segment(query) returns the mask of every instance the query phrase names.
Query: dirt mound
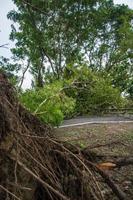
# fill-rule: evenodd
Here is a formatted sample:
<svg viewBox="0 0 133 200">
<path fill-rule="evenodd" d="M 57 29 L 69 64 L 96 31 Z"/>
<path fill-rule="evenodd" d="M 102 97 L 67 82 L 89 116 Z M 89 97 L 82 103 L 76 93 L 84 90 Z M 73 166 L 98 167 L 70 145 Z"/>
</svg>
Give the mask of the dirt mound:
<svg viewBox="0 0 133 200">
<path fill-rule="evenodd" d="M 26 109 L 22 107 L 18 101 L 15 89 L 10 85 L 5 75 L 0 73 L 0 172 L 0 199 L 3 200 L 9 199 L 11 200 L 15 199 L 28 200 L 32 199 L 39 200 L 90 200 L 102 200 L 107 198 L 103 193 L 105 185 L 108 185 L 119 199 L 125 199 L 125 195 L 113 182 L 109 177 L 96 163 L 96 155 L 94 155 L 85 151 L 81 151 L 80 149 L 65 142 L 58 141 L 52 134 L 52 129 L 47 125 L 42 123 L 33 115 L 29 113 Z M 104 181 L 104 183 L 101 182 L 101 176 Z"/>
</svg>

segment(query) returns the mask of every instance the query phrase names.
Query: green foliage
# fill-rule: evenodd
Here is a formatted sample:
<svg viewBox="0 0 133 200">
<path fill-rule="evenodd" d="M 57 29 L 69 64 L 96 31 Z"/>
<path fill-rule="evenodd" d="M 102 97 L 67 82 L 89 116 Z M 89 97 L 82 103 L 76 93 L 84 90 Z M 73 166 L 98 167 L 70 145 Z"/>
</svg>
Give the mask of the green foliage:
<svg viewBox="0 0 133 200">
<path fill-rule="evenodd" d="M 121 95 L 119 90 L 115 88 L 112 87 L 111 83 L 110 83 L 102 78 L 98 78 L 93 86 L 90 90 L 90 94 L 87 99 L 87 101 L 89 104 L 90 109 L 95 112 L 101 112 L 105 110 L 103 109 L 114 108 L 112 107 L 116 108 L 121 107 L 123 103 Z"/>
<path fill-rule="evenodd" d="M 15 64 L 10 63 L 9 59 L 6 58 L 1 56 L 0 59 L 0 71 L 4 72 L 10 81 L 13 85 L 17 86 L 19 80 L 19 76 L 17 75 L 16 75 L 20 68 L 20 65 L 15 63 Z M 17 73 L 14 73 L 15 72 Z"/>
<path fill-rule="evenodd" d="M 111 83 L 111 80 L 102 76 L 100 73 L 95 73 L 87 68 L 86 66 L 81 66 L 77 68 L 73 72 L 74 87 L 66 89 L 66 94 L 70 96 L 71 96 L 76 99 L 76 109 L 78 113 L 83 114 L 101 112 L 105 109 L 116 107 L 114 108 L 120 107 L 124 104 L 124 100 L 121 96 L 121 94 L 118 88 L 114 88 Z"/>
<path fill-rule="evenodd" d="M 131 100 L 133 96 L 133 81 L 132 83 L 133 70 L 132 66 L 133 60 L 133 25 L 132 21 L 133 17 L 133 11 L 124 5 L 114 5 L 113 0 L 92 0 L 88 1 L 84 0 L 80 1 L 70 0 L 69 1 L 63 0 L 29 1 L 13 0 L 18 9 L 8 12 L 8 18 L 13 21 L 12 30 L 10 35 L 10 39 L 15 42 L 15 48 L 11 49 L 13 56 L 15 62 L 27 61 L 27 68 L 33 76 L 33 90 L 26 91 L 21 96 L 21 100 L 27 108 L 38 116 L 43 121 L 56 125 L 60 124 L 64 117 L 70 117 L 75 112 L 83 114 L 86 113 L 102 112 L 102 110 L 112 107 L 120 107 L 124 104 L 120 92 L 128 93 Z M 3 67 L 9 72 L 17 71 L 25 72 L 26 68 L 22 65 L 10 65 L 6 59 Z M 15 22 L 19 25 L 15 29 Z"/>
<path fill-rule="evenodd" d="M 57 126 L 63 121 L 64 117 L 69 117 L 67 116 L 74 112 L 75 102 L 72 98 L 66 96 L 64 92 L 63 91 L 63 87 L 62 83 L 58 81 L 59 82 L 54 82 L 54 84 L 46 84 L 44 88 L 35 90 L 28 90 L 21 95 L 20 97 L 21 101 L 31 112 L 35 114 L 44 122 L 49 123 L 55 126 Z"/>
<path fill-rule="evenodd" d="M 22 102 L 31 112 L 35 114 L 43 121 L 51 124 L 55 126 L 56 125 L 58 126 L 63 120 L 65 118 L 71 117 L 74 113 L 87 114 L 102 113 L 102 111 L 109 108 L 113 108 L 122 107 L 124 100 L 122 98 L 118 89 L 113 87 L 110 80 L 104 77 L 104 79 L 100 73 L 95 73 L 87 68 L 88 67 L 84 65 L 75 68 L 71 66 L 67 66 L 67 71 L 64 72 L 64 77 L 65 77 L 63 81 L 55 81 L 55 79 L 53 83 L 47 83 L 42 89 L 38 88 L 35 90 L 28 90 L 22 94 L 20 98 Z"/>
<path fill-rule="evenodd" d="M 124 5 L 114 5 L 113 0 L 94 0 L 88 1 L 84 0 L 80 1 L 71 0 L 71 1 L 62 0 L 30 1 L 30 2 L 18 0 L 13 0 L 19 10 L 15 11 L 10 11 L 7 17 L 14 22 L 19 24 L 19 28 L 15 29 L 15 23 L 12 27 L 12 31 L 10 37 L 10 39 L 16 42 L 16 47 L 11 51 L 16 59 L 26 59 L 30 60 L 30 70 L 34 77 L 35 83 L 42 88 L 46 73 L 52 73 L 56 80 L 62 78 L 63 72 L 67 65 L 73 62 L 79 64 L 86 62 L 90 68 L 91 68 L 95 71 L 99 71 L 103 70 L 112 75 L 113 73 L 113 81 L 116 87 L 120 85 L 121 90 L 127 86 L 125 81 L 122 86 L 119 79 L 123 80 L 123 73 L 118 74 L 117 68 L 121 68 L 121 72 L 124 70 L 125 75 L 127 76 L 132 66 L 133 50 L 133 44 L 132 40 L 133 36 L 133 28 L 132 23 L 133 15 L 133 11 Z M 115 76 L 115 74 L 119 75 Z"/>
</svg>

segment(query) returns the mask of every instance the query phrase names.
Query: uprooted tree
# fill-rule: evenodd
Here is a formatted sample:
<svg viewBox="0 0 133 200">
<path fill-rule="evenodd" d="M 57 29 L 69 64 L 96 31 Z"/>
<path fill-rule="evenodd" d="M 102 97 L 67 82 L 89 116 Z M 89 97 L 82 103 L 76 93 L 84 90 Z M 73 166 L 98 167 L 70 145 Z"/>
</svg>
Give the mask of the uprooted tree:
<svg viewBox="0 0 133 200">
<path fill-rule="evenodd" d="M 102 193 L 102 186 L 100 179 L 104 179 L 104 186 L 110 187 L 115 195 L 120 199 L 126 199 L 125 194 L 120 189 L 98 165 L 96 155 L 95 155 L 87 150 L 82 150 L 68 143 L 59 141 L 52 133 L 52 129 L 47 125 L 42 123 L 33 115 L 23 108 L 17 100 L 17 96 L 15 90 L 8 81 L 5 75 L 1 73 L 0 76 L 0 173 L 0 200 L 13 199 L 24 199 L 31 200 L 29 199 L 42 200 L 44 199 L 49 200 L 78 200 L 96 199 L 101 200 L 106 199 Z M 122 162 L 118 162 L 119 166 L 124 164 Z M 117 167 L 117 164 L 113 164 L 112 167 Z M 132 160 L 128 161 L 130 165 L 133 161 Z"/>
</svg>

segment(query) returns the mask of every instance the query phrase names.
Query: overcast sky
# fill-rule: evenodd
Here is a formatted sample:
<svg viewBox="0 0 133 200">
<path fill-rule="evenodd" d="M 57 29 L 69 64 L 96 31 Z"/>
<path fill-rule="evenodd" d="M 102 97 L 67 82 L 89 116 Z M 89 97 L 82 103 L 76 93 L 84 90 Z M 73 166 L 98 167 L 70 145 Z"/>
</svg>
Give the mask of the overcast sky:
<svg viewBox="0 0 133 200">
<path fill-rule="evenodd" d="M 9 41 L 9 35 L 11 31 L 11 21 L 7 19 L 7 14 L 10 10 L 15 9 L 15 5 L 13 4 L 12 0 L 0 0 L 0 45 L 8 43 L 9 44 L 8 46 L 10 49 L 11 43 L 11 41 Z M 0 48 L 0 56 L 10 57 L 11 53 L 10 55 L 10 50 L 2 48 Z"/>
<path fill-rule="evenodd" d="M 7 13 L 11 10 L 15 9 L 16 8 L 12 1 L 13 0 L 0 0 L 0 45 L 5 44 L 9 43 L 8 44 L 8 49 L 0 48 L 0 56 L 9 57 L 11 57 L 10 48 L 13 47 L 13 43 L 9 40 L 9 35 L 11 31 L 11 21 L 7 19 Z M 129 6 L 131 8 L 133 8 L 133 0 L 114 0 L 114 3 L 119 4 L 125 4 Z"/>
</svg>

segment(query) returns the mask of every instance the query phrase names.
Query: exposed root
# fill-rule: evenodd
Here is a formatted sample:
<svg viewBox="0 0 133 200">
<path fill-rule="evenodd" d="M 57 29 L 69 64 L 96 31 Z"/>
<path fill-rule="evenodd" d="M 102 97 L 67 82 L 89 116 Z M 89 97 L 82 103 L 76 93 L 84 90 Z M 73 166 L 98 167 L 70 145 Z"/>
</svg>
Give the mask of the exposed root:
<svg viewBox="0 0 133 200">
<path fill-rule="evenodd" d="M 99 178 L 99 174 L 104 178 L 108 186 L 112 188 L 111 179 L 103 172 L 99 170 L 93 162 L 93 155 L 90 160 L 79 148 L 69 144 L 70 143 L 58 141 L 52 134 L 51 128 L 47 125 L 42 123 L 33 115 L 27 111 L 18 103 L 14 89 L 11 86 L 8 82 L 5 76 L 1 74 L 0 77 L 0 168 L 1 172 L 0 177 L 0 199 L 3 200 L 10 199 L 33 200 L 39 200 L 104 200 L 105 198 L 102 192 L 101 185 Z M 115 193 L 119 199 L 122 199 L 120 195 L 120 191 L 117 187 L 117 191 Z"/>
</svg>

